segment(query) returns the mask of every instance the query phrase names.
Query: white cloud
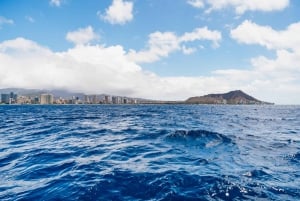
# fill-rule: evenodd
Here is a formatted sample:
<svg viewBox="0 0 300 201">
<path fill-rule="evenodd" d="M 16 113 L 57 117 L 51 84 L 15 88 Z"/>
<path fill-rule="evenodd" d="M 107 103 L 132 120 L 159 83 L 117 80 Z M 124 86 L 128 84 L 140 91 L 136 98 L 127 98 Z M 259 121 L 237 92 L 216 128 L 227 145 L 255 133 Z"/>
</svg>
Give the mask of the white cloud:
<svg viewBox="0 0 300 201">
<path fill-rule="evenodd" d="M 260 56 L 252 59 L 251 62 L 253 66 L 257 70 L 273 76 L 275 76 L 279 78 L 284 75 L 289 77 L 298 78 L 300 77 L 300 65 L 299 61 L 300 57 L 300 51 L 292 52 L 285 50 L 277 50 L 276 53 L 276 58 L 274 59 L 269 59 L 263 56 Z"/>
<path fill-rule="evenodd" d="M 70 32 L 67 33 L 66 38 L 69 41 L 77 45 L 81 45 L 86 44 L 93 41 L 98 39 L 99 37 L 94 31 L 92 27 L 90 26 L 89 26 L 85 28 L 79 28 L 78 30 Z"/>
<path fill-rule="evenodd" d="M 121 46 L 112 46 L 107 48 L 100 46 L 93 46 L 85 45 L 77 46 L 65 52 L 53 52 L 45 48 L 38 45 L 32 41 L 21 38 L 4 42 L 0 44 L 0 71 L 6 73 L 1 73 L 0 87 L 13 86 L 31 88 L 63 88 L 88 92 L 115 91 L 120 92 L 127 91 L 131 88 L 135 88 L 129 80 L 134 80 L 135 74 L 140 72 L 140 67 L 133 63 L 127 61 Z M 25 52 L 27 56 L 23 56 Z M 7 68 L 9 65 L 9 71 Z"/>
<path fill-rule="evenodd" d="M 194 7 L 199 8 L 203 8 L 204 7 L 204 3 L 203 0 L 189 0 L 186 2 Z"/>
<path fill-rule="evenodd" d="M 2 16 L 0 16 L 0 30 L 2 26 L 2 25 L 9 24 L 11 25 L 15 23 L 14 22 L 12 19 L 8 19 Z"/>
<path fill-rule="evenodd" d="M 61 5 L 61 1 L 63 0 L 50 0 L 50 5 L 58 7 L 62 6 Z"/>
<path fill-rule="evenodd" d="M 149 35 L 148 45 L 148 49 L 137 52 L 134 50 L 130 50 L 128 56 L 132 61 L 140 63 L 144 62 L 145 63 L 150 63 L 158 60 L 162 57 L 166 57 L 171 53 L 177 50 L 180 50 L 180 46 L 178 38 L 173 32 L 163 32 L 165 33 L 159 32 L 154 32 Z"/>
<path fill-rule="evenodd" d="M 42 47 L 33 41 L 27 40 L 23 38 L 17 38 L 13 40 L 8 40 L 1 43 L 0 46 L 0 52 L 8 52 L 11 54 L 15 55 L 15 53 L 22 53 L 20 54 L 29 53 L 36 53 L 40 52 L 42 54 L 47 54 L 51 51 L 46 48 Z"/>
<path fill-rule="evenodd" d="M 126 53 L 122 46 L 113 46 L 107 47 L 96 45 L 84 45 L 78 46 L 63 52 L 53 52 L 46 48 L 39 46 L 35 42 L 21 38 L 0 43 L 0 72 L 0 87 L 48 88 L 51 89 L 55 88 L 82 91 L 86 93 L 106 93 L 149 98 L 164 99 L 185 99 L 187 96 L 214 86 L 210 78 L 199 79 L 197 78 L 173 77 L 163 78 L 152 73 L 143 71 L 141 67 L 127 59 Z"/>
<path fill-rule="evenodd" d="M 293 50 L 300 49 L 300 22 L 289 25 L 286 30 L 277 31 L 268 26 L 261 26 L 254 23 L 250 21 L 246 20 L 240 25 L 236 28 L 231 31 L 231 37 L 241 43 L 250 44 L 257 44 L 265 47 L 269 49 L 288 49 Z"/>
<path fill-rule="evenodd" d="M 138 52 L 134 50 L 130 50 L 128 54 L 128 58 L 132 61 L 139 63 L 149 63 L 157 61 L 163 57 L 167 57 L 171 53 L 180 50 L 182 50 L 185 55 L 187 52 L 192 53 L 191 50 L 194 52 L 195 48 L 187 50 L 183 43 L 189 42 L 193 42 L 199 40 L 208 40 L 213 42 L 213 47 L 218 47 L 220 41 L 222 37 L 220 32 L 216 31 L 212 31 L 205 27 L 203 28 L 198 28 L 191 32 L 184 33 L 181 37 L 172 32 L 155 32 L 149 35 L 149 41 L 148 39 L 147 49 Z"/>
<path fill-rule="evenodd" d="M 259 45 L 271 50 L 275 51 L 276 55 L 275 59 L 269 59 L 264 56 L 260 56 L 251 59 L 251 63 L 255 70 L 267 75 L 273 79 L 277 79 L 282 81 L 286 80 L 291 81 L 299 81 L 300 73 L 300 66 L 299 62 L 300 58 L 300 41 L 299 37 L 300 33 L 300 22 L 291 24 L 284 30 L 275 30 L 269 26 L 262 26 L 254 23 L 250 21 L 246 20 L 241 24 L 234 29 L 231 30 L 231 37 L 240 43 L 243 43 L 249 45 Z"/>
<path fill-rule="evenodd" d="M 217 79 L 210 77 L 160 77 L 153 73 L 144 71 L 140 66 L 128 59 L 122 46 L 114 46 L 106 47 L 98 45 L 84 45 L 78 46 L 63 52 L 54 52 L 31 41 L 23 38 L 18 38 L 0 43 L 0 72 L 0 87 L 48 88 L 51 89 L 55 88 L 79 91 L 90 93 L 106 93 L 148 98 L 171 100 L 178 99 L 176 100 L 184 99 L 190 96 L 215 91 Z"/>
<path fill-rule="evenodd" d="M 236 13 L 238 14 L 242 14 L 247 11 L 261 11 L 266 12 L 282 10 L 289 6 L 289 0 L 247 0 L 195 0 L 189 0 L 186 2 L 195 7 L 201 8 L 205 5 L 209 6 L 208 7 L 207 12 L 210 12 L 214 10 L 220 10 L 228 7 L 232 7 L 234 8 Z"/>
<path fill-rule="evenodd" d="M 104 20 L 112 24 L 124 24 L 132 20 L 133 18 L 133 2 L 120 0 L 113 0 L 112 5 L 107 9 L 106 10 L 104 15 L 103 15 L 98 11 L 97 15 Z"/>
<path fill-rule="evenodd" d="M 192 32 L 188 32 L 184 34 L 184 35 L 180 37 L 180 41 L 185 42 L 192 42 L 198 40 L 209 40 L 213 42 L 213 46 L 215 47 L 219 47 L 219 42 L 222 38 L 222 36 L 220 32 L 218 31 L 212 31 L 207 28 L 208 27 L 204 27 L 202 28 L 198 28 L 196 29 Z"/>
</svg>

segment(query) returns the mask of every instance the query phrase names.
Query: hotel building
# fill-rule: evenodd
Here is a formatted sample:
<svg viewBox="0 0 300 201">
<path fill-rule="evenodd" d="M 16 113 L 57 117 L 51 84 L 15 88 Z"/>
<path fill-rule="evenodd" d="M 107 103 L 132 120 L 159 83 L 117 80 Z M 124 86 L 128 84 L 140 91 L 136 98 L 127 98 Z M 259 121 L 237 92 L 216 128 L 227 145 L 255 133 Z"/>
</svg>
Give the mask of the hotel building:
<svg viewBox="0 0 300 201">
<path fill-rule="evenodd" d="M 40 97 L 40 104 L 53 104 L 54 99 L 52 94 L 41 94 Z"/>
</svg>

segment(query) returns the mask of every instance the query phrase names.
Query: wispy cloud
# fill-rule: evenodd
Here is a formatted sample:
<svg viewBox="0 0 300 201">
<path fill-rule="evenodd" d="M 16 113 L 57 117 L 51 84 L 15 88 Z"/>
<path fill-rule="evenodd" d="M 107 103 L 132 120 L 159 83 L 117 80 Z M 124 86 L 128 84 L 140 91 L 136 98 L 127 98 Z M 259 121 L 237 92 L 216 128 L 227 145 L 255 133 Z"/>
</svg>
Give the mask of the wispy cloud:
<svg viewBox="0 0 300 201">
<path fill-rule="evenodd" d="M 29 16 L 25 16 L 25 19 L 29 22 L 34 23 L 35 21 L 35 19 L 33 17 Z"/>
<path fill-rule="evenodd" d="M 62 6 L 61 5 L 62 0 L 50 0 L 50 5 L 58 7 Z"/>
<path fill-rule="evenodd" d="M 189 55 L 197 51 L 197 49 L 196 48 L 186 47 L 184 44 L 182 47 L 182 52 L 187 55 Z"/>
<path fill-rule="evenodd" d="M 11 25 L 15 23 L 14 22 L 12 19 L 8 19 L 2 16 L 0 16 L 0 29 L 1 29 L 3 25 L 7 24 Z"/>
<path fill-rule="evenodd" d="M 121 24 L 121 25 L 131 21 L 133 18 L 133 2 L 129 1 L 117 0 L 113 0 L 113 1 L 109 8 L 108 7 L 103 15 L 99 10 L 97 14 L 103 20 L 112 24 Z"/>
</svg>

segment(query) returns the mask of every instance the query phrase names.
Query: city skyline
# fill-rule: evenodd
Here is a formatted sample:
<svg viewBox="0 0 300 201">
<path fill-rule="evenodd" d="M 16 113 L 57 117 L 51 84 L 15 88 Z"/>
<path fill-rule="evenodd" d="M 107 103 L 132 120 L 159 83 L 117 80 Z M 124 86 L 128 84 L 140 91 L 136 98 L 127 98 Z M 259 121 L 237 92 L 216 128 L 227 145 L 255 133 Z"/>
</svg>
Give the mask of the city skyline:
<svg viewBox="0 0 300 201">
<path fill-rule="evenodd" d="M 16 104 L 20 105 L 29 104 L 33 105 L 37 104 L 44 105 L 57 104 L 55 105 L 68 104 L 202 104 L 243 105 L 274 105 L 274 103 L 259 100 L 247 94 L 240 90 L 236 90 L 225 93 L 213 94 L 208 94 L 201 96 L 190 97 L 185 100 L 175 101 L 154 100 L 138 98 L 139 97 L 127 97 L 115 95 L 105 94 L 89 94 L 77 93 L 65 91 L 49 90 L 47 92 L 40 90 L 36 90 L 32 89 L 28 90 L 24 89 L 0 89 L 0 104 Z"/>
<path fill-rule="evenodd" d="M 128 104 L 155 103 L 161 103 L 157 100 L 148 100 L 135 97 L 127 97 L 115 95 L 103 94 L 92 94 L 74 93 L 65 91 L 61 91 L 57 94 L 55 91 L 51 92 L 52 91 L 45 92 L 41 90 L 37 90 L 31 89 L 32 90 L 17 89 L 13 90 L 14 89 L 0 89 L 0 104 L 38 104 L 42 105 L 57 104 Z M 2 92 L 5 91 L 11 90 L 10 92 Z M 17 92 L 21 90 L 22 92 Z M 62 96 L 60 95 L 66 93 Z"/>
<path fill-rule="evenodd" d="M 91 94 L 101 93 L 160 100 L 183 100 L 189 97 L 214 93 L 222 93 L 233 90 L 240 89 L 260 99 L 281 104 L 300 104 L 300 38 L 300 16 L 299 12 L 300 2 L 295 0 L 264 0 L 256 1 L 228 0 L 224 1 L 210 0 L 182 0 L 178 1 L 136 0 L 92 0 L 85 2 L 71 0 L 13 1 L 5 0 L 0 2 L 0 88 L 36 88 L 61 89 Z"/>
</svg>

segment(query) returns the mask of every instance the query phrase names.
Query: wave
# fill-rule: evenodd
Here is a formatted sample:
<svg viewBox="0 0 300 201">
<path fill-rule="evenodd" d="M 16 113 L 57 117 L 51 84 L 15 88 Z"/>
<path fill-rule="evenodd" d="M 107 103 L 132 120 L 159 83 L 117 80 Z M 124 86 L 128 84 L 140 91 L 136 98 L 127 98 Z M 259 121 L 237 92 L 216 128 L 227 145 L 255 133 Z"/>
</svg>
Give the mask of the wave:
<svg viewBox="0 0 300 201">
<path fill-rule="evenodd" d="M 168 135 L 167 138 L 168 140 L 177 142 L 187 144 L 194 146 L 206 147 L 208 148 L 217 146 L 221 144 L 228 144 L 233 143 L 232 139 L 222 134 L 205 130 L 176 130 L 175 132 Z"/>
<path fill-rule="evenodd" d="M 300 148 L 299 131 L 300 107 L 292 108 L 253 106 L 171 106 L 155 105 L 129 106 L 109 106 L 22 106 L 0 107 L 0 187 L 0 200 L 8 201 L 15 200 L 151 200 L 291 200 L 300 200 L 299 182 Z"/>
<path fill-rule="evenodd" d="M 267 173 L 267 172 L 263 170 L 259 170 L 255 169 L 255 170 L 250 171 L 244 174 L 243 175 L 250 178 L 261 179 L 268 179 L 272 177 L 273 176 Z"/>
</svg>

